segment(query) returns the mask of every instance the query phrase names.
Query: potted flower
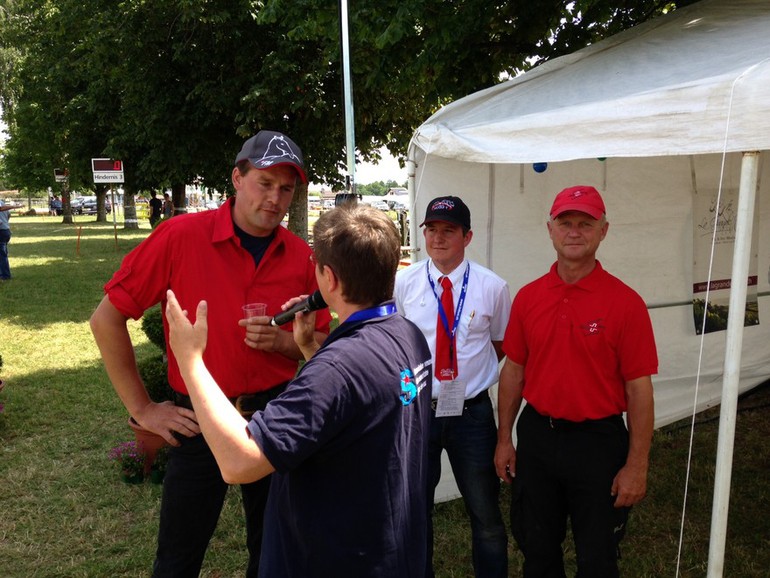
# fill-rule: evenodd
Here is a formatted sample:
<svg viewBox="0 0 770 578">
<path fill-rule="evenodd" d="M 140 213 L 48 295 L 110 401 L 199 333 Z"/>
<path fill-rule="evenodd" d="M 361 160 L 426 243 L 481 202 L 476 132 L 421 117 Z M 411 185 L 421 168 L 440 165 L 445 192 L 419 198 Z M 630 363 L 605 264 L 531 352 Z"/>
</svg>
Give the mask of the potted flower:
<svg viewBox="0 0 770 578">
<path fill-rule="evenodd" d="M 150 473 L 150 482 L 157 484 L 161 484 L 165 475 L 168 461 L 169 446 L 165 446 L 158 449 L 151 466 Z"/>
<path fill-rule="evenodd" d="M 119 467 L 122 479 L 125 483 L 140 483 L 144 480 L 145 464 L 145 453 L 139 443 L 135 441 L 130 441 L 121 443 L 110 450 L 108 455 L 110 460 L 115 462 Z"/>
</svg>

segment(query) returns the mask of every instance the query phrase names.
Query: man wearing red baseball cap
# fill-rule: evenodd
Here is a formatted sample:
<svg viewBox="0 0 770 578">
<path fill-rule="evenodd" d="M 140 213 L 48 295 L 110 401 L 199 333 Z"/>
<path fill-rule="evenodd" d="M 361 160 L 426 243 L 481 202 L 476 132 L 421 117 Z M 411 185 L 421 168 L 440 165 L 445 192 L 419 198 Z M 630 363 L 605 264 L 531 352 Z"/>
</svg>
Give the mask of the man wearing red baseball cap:
<svg viewBox="0 0 770 578">
<path fill-rule="evenodd" d="M 644 498 L 654 418 L 652 375 L 657 373 L 657 356 L 650 318 L 643 300 L 636 292 L 603 269 L 595 254 L 608 230 L 605 205 L 599 192 L 592 186 L 576 186 L 562 190 L 554 200 L 547 225 L 557 258 L 549 273 L 522 288 L 515 297 L 503 343 L 506 357 L 499 381 L 498 404 L 499 429 L 495 461 L 498 476 L 512 484 L 511 530 L 524 556 L 524 578 L 563 577 L 562 545 L 568 517 L 571 521 L 579 575 L 595 578 L 618 577 L 619 544 L 624 534 L 630 507 Z M 523 398 L 527 402 L 516 424 L 517 448 L 512 443 L 512 429 Z"/>
<path fill-rule="evenodd" d="M 136 367 L 126 321 L 140 318 L 146 310 L 160 302 L 165 312 L 167 291 L 171 289 L 185 304 L 207 300 L 210 313 L 209 338 L 203 359 L 227 398 L 248 417 L 279 395 L 296 372 L 302 355 L 292 336 L 291 325 L 280 328 L 269 325 L 270 319 L 289 298 L 313 293 L 318 287 L 310 247 L 280 224 L 290 204 L 298 181 L 307 182 L 301 150 L 287 135 L 265 129 L 246 141 L 235 160 L 231 178 L 236 194 L 215 211 L 179 215 L 160 223 L 150 236 L 124 258 L 121 267 L 105 286 L 105 296 L 91 318 L 91 326 L 110 380 L 132 418 L 142 426 L 162 436 L 171 446 L 160 511 L 159 533 L 153 576 L 197 576 L 219 517 L 228 487 L 202 434 L 187 389 L 172 351 L 168 348 L 168 381 L 174 392 L 174 403 L 154 403 L 149 397 Z M 268 478 L 241 486 L 246 521 L 249 562 L 246 576 L 258 576 L 263 518 L 270 483 Z M 242 305 L 255 302 L 267 303 L 267 316 L 242 320 Z M 321 343 L 329 332 L 330 314 L 324 309 L 316 314 L 316 337 Z"/>
</svg>

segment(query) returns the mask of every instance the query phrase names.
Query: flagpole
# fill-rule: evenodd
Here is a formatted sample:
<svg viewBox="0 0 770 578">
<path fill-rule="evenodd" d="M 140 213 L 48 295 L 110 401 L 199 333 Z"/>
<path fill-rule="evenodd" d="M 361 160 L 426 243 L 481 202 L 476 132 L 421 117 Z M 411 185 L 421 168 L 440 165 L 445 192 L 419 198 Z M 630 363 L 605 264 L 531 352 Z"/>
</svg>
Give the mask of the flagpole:
<svg viewBox="0 0 770 578">
<path fill-rule="evenodd" d="M 344 102 L 345 112 L 346 142 L 348 180 L 347 184 L 348 192 L 354 195 L 356 194 L 355 167 L 355 144 L 354 121 L 354 112 L 352 94 L 352 84 L 350 70 L 348 19 L 348 5 L 347 0 L 340 0 L 341 32 L 343 67 Z"/>
</svg>

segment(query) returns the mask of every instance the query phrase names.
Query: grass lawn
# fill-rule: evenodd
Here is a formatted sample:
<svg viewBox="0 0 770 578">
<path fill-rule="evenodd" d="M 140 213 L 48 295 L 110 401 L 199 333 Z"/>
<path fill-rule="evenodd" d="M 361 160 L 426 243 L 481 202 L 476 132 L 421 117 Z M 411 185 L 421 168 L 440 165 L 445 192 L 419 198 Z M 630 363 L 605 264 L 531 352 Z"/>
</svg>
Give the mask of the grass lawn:
<svg viewBox="0 0 770 578">
<path fill-rule="evenodd" d="M 0 396 L 5 411 L 0 416 L 0 577 L 62 577 L 149 576 L 153 558 L 161 487 L 151 484 L 125 485 L 107 456 L 110 447 L 133 438 L 125 411 L 108 381 L 88 327 L 88 318 L 102 297 L 102 286 L 118 266 L 121 258 L 150 232 L 146 221 L 139 231 L 124 231 L 118 223 L 117 244 L 111 223 L 96 223 L 94 217 L 77 217 L 75 225 L 63 225 L 60 217 L 14 217 L 10 220 L 14 235 L 9 246 L 13 280 L 0 285 L 0 350 L 4 363 L 0 376 L 7 384 Z M 733 487 L 724 577 L 766 577 L 770 575 L 770 494 L 767 480 L 770 465 L 768 405 L 770 401 L 770 387 L 765 386 L 741 400 L 737 428 Z M 623 545 L 622 573 L 628 577 L 675 576 L 689 436 L 689 421 L 656 432 L 652 458 L 649 497 L 632 512 L 629 533 Z M 698 416 L 679 576 L 704 577 L 707 563 L 717 430 L 717 409 Z M 471 576 L 469 525 L 460 500 L 436 505 L 436 570 L 439 577 Z M 203 575 L 213 577 L 243 576 L 246 559 L 239 492 L 231 491 L 205 562 Z M 140 360 L 156 353 L 141 331 L 139 321 L 130 325 Z M 520 576 L 521 557 L 512 543 L 510 576 Z M 572 548 L 568 541 L 565 547 L 568 564 L 574 567 Z M 509 495 L 505 487 L 502 500 L 506 518 Z"/>
</svg>

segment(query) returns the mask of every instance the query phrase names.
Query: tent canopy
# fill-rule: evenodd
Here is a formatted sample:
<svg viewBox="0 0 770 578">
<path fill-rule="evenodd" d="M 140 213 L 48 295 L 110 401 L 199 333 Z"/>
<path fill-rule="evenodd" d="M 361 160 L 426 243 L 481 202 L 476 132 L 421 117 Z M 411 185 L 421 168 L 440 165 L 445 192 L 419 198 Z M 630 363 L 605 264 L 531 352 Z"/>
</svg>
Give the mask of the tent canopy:
<svg viewBox="0 0 770 578">
<path fill-rule="evenodd" d="M 770 32 L 770 3 L 763 0 L 707 0 L 650 21 L 570 55 L 555 59 L 511 80 L 456 101 L 437 112 L 417 129 L 410 147 L 440 157 L 470 162 L 497 163 L 551 162 L 600 157 L 632 157 L 719 153 L 726 151 L 766 150 L 770 141 Z"/>
<path fill-rule="evenodd" d="M 609 233 L 597 253 L 605 268 L 638 291 L 649 305 L 659 350 L 660 370 L 655 380 L 657 427 L 692 414 L 696 376 L 700 382 L 697 410 L 719 403 L 725 353 L 725 332 L 708 333 L 702 341 L 695 331 L 692 306 L 694 281 L 695 236 L 712 234 L 697 208 L 715 202 L 719 193 L 737 193 L 741 174 L 741 151 L 768 151 L 770 138 L 770 4 L 764 0 L 706 0 L 658 18 L 486 90 L 468 96 L 441 109 L 416 130 L 407 155 L 412 164 L 412 240 L 417 260 L 427 257 L 418 224 L 430 198 L 448 193 L 463 197 L 472 212 L 474 234 L 467 256 L 491 268 L 508 281 L 512 293 L 545 272 L 556 257 L 544 226 L 553 197 L 560 189 L 577 184 L 591 184 L 601 190 L 608 208 Z M 743 391 L 770 377 L 770 203 L 760 201 L 769 197 L 766 152 L 760 154 L 752 260 L 757 271 L 760 325 L 745 328 L 740 386 Z"/>
</svg>

